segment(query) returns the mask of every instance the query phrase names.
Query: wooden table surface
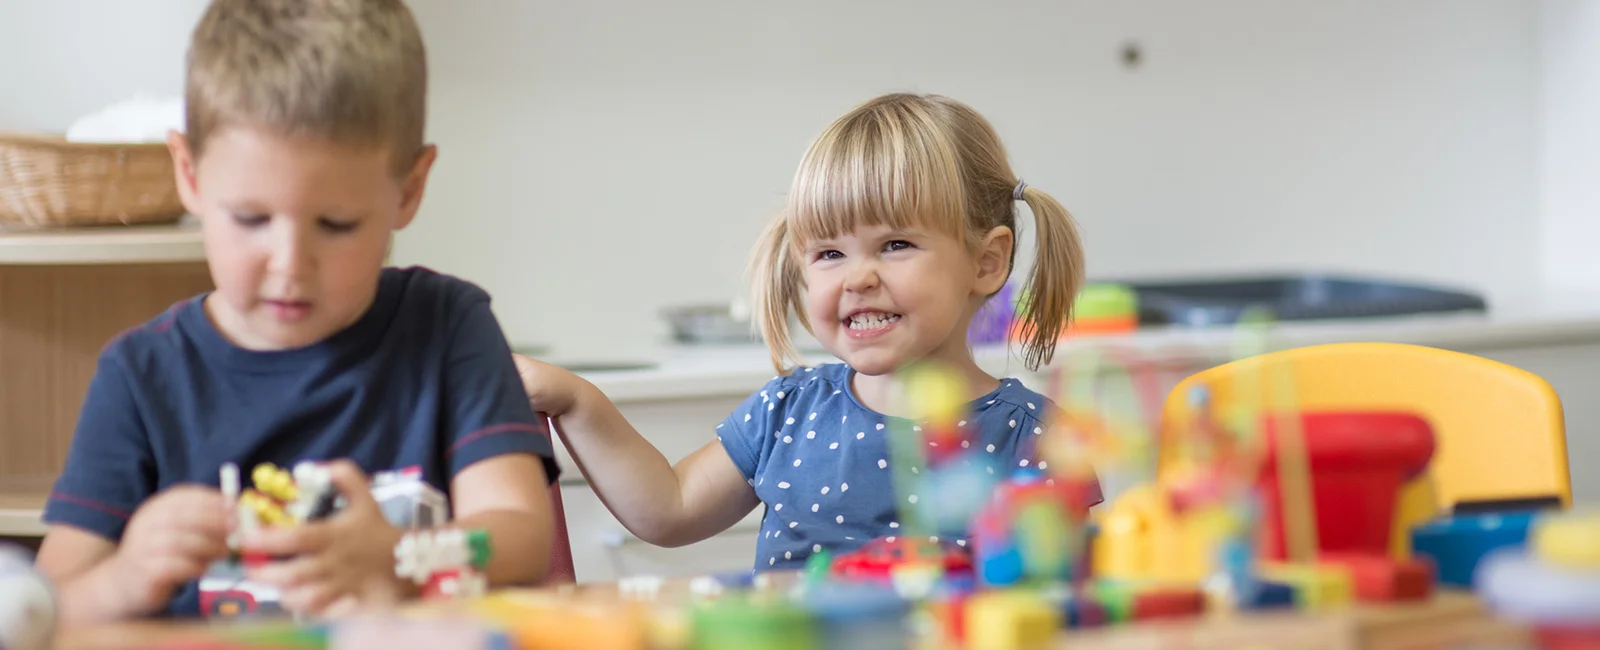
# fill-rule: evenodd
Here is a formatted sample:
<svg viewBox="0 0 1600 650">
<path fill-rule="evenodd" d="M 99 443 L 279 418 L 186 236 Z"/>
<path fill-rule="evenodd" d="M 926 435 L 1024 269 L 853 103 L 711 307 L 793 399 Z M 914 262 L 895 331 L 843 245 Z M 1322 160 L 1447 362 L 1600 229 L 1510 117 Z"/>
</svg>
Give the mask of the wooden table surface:
<svg viewBox="0 0 1600 650">
<path fill-rule="evenodd" d="M 1495 618 L 1469 593 L 1445 591 L 1427 602 L 1379 607 L 1364 605 L 1318 614 L 1288 612 L 1248 615 L 1211 615 L 1197 619 L 1153 622 L 1066 632 L 1057 647 L 1079 650 L 1149 650 L 1161 648 L 1182 648 L 1186 650 L 1248 650 L 1255 648 L 1278 650 L 1455 650 L 1468 647 L 1505 649 L 1534 647 L 1527 629 Z M 141 621 L 85 628 L 57 635 L 55 650 L 130 650 L 205 638 L 210 632 L 206 625 Z M 621 598 L 616 583 L 598 583 L 559 589 L 580 598 Z M 667 604 L 687 602 L 690 593 L 687 580 L 669 580 L 662 585 L 657 600 Z"/>
</svg>

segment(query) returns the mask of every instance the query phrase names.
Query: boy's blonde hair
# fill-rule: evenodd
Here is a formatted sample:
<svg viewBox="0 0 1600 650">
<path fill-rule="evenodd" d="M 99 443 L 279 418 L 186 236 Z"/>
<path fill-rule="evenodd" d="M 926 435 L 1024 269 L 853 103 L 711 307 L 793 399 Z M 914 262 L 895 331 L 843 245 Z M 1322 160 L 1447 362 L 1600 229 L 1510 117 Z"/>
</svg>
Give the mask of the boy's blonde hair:
<svg viewBox="0 0 1600 650">
<path fill-rule="evenodd" d="M 186 82 L 186 131 L 192 153 L 199 158 L 208 136 L 229 125 L 263 128 L 285 137 L 304 137 L 362 147 L 389 148 L 397 175 L 408 173 L 423 149 L 427 80 L 426 57 L 421 35 L 411 12 L 401 0 L 213 0 L 195 28 L 188 54 Z"/>
<path fill-rule="evenodd" d="M 1073 218 L 1054 198 L 1031 186 L 1023 186 L 1011 169 L 1003 146 L 989 121 L 965 104 L 937 95 L 888 94 L 861 105 L 829 125 L 806 153 L 796 174 L 786 208 L 767 227 L 750 261 L 753 296 L 753 315 L 780 373 L 787 373 L 800 360 L 789 331 L 790 313 L 804 317 L 802 251 L 807 242 L 834 237 L 863 226 L 880 225 L 898 228 L 921 224 L 965 242 L 975 252 L 989 231 L 1001 225 L 1017 231 L 1014 193 L 1018 188 L 1036 219 L 1038 254 L 1028 283 L 1022 329 L 1025 365 L 1032 371 L 1051 358 L 1085 274 L 1082 246 Z M 1014 246 L 1007 273 L 1016 261 Z"/>
</svg>

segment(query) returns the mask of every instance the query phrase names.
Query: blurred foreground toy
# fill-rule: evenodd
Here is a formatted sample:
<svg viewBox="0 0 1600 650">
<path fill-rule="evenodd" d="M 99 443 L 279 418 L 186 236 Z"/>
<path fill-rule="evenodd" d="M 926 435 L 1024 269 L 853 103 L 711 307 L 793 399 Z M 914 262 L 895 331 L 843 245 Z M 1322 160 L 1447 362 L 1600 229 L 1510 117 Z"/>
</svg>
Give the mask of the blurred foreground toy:
<svg viewBox="0 0 1600 650">
<path fill-rule="evenodd" d="M 1530 511 L 1499 513 L 1462 514 L 1438 518 L 1414 528 L 1410 531 L 1413 556 L 1429 559 L 1436 566 L 1439 583 L 1471 588 L 1479 563 L 1495 551 L 1508 548 L 1519 549 L 1525 545 L 1529 532 L 1537 513 Z"/>
<path fill-rule="evenodd" d="M 394 550 L 397 577 L 411 580 L 421 587 L 422 599 L 482 597 L 487 591 L 487 581 L 484 572 L 492 552 L 487 532 L 480 530 L 465 531 L 448 529 L 413 531 L 405 534 Z"/>
<path fill-rule="evenodd" d="M 1543 648 L 1600 648 L 1600 549 L 1600 513 L 1562 513 L 1537 517 L 1525 548 L 1508 547 L 1493 552 L 1478 566 L 1475 583 L 1480 594 L 1498 614 L 1533 626 L 1541 639 Z"/>
<path fill-rule="evenodd" d="M 54 592 L 48 581 L 34 570 L 31 556 L 19 547 L 0 544 L 0 650 L 44 650 L 50 646 L 55 628 L 57 612 Z"/>
</svg>

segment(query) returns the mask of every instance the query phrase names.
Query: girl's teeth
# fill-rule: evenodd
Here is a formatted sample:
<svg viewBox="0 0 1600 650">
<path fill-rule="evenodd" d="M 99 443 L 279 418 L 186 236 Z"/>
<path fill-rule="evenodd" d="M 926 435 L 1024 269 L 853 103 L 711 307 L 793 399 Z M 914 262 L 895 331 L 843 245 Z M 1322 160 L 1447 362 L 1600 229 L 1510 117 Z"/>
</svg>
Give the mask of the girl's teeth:
<svg viewBox="0 0 1600 650">
<path fill-rule="evenodd" d="M 883 327 L 898 320 L 900 317 L 897 315 L 878 313 L 866 313 L 852 316 L 848 327 L 857 330 L 871 329 Z"/>
</svg>

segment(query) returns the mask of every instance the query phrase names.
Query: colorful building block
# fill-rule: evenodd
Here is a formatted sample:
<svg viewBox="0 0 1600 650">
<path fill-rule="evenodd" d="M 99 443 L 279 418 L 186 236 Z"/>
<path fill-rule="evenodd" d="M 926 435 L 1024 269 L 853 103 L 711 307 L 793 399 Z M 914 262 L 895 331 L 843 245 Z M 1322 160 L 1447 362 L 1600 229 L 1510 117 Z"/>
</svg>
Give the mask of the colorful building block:
<svg viewBox="0 0 1600 650">
<path fill-rule="evenodd" d="M 814 585 L 805 591 L 803 606 L 811 615 L 818 629 L 822 648 L 858 648 L 862 650 L 902 650 L 908 631 L 907 617 L 911 609 L 911 602 L 902 598 L 893 590 L 872 584 L 831 582 Z"/>
<path fill-rule="evenodd" d="M 1296 608 L 1308 611 L 1322 611 L 1346 606 L 1354 602 L 1355 592 L 1353 579 L 1348 569 L 1333 565 L 1306 565 L 1275 563 L 1263 563 L 1260 568 L 1261 576 L 1271 581 L 1289 585 L 1294 590 Z"/>
<path fill-rule="evenodd" d="M 1190 617 L 1203 613 L 1205 609 L 1205 595 L 1200 589 L 1163 587 L 1140 591 L 1133 594 L 1130 605 L 1130 617 L 1136 621 Z"/>
<path fill-rule="evenodd" d="M 1107 579 L 1100 579 L 1091 585 L 1089 595 L 1100 604 L 1104 610 L 1106 622 L 1112 624 L 1123 623 L 1131 620 L 1133 598 L 1136 591 L 1133 584 L 1126 581 Z"/>
<path fill-rule="evenodd" d="M 1382 555 L 1325 553 L 1320 560 L 1327 564 L 1341 566 L 1350 572 L 1357 600 L 1364 602 L 1385 602 L 1423 600 L 1431 594 L 1434 581 L 1432 564 L 1426 559 L 1398 560 Z"/>
<path fill-rule="evenodd" d="M 967 647 L 973 650 L 1021 650 L 1046 647 L 1062 627 L 1061 613 L 1040 594 L 1023 590 L 981 592 L 971 597 L 966 606 L 965 632 Z"/>
<path fill-rule="evenodd" d="M 1066 600 L 1063 606 L 1067 628 L 1090 628 L 1102 626 L 1108 624 L 1109 618 L 1106 607 L 1090 594 L 1086 592 L 1079 592 L 1071 595 Z"/>
<path fill-rule="evenodd" d="M 1254 583 L 1254 589 L 1238 602 L 1238 608 L 1246 610 L 1265 610 L 1294 607 L 1296 598 L 1294 589 L 1290 584 L 1263 580 L 1259 580 Z"/>
<path fill-rule="evenodd" d="M 776 650 L 815 650 L 825 647 L 819 644 L 820 636 L 814 621 L 803 609 L 783 599 L 735 596 L 707 602 L 695 607 L 691 618 L 690 646 L 691 650 L 740 650 L 748 648 L 758 648 Z"/>
<path fill-rule="evenodd" d="M 1428 559 L 1435 568 L 1438 582 L 1442 584 L 1472 588 L 1474 575 L 1480 562 L 1490 553 L 1499 549 L 1524 547 L 1530 527 L 1537 513 L 1530 511 L 1516 512 L 1458 515 L 1437 519 L 1413 530 L 1411 536 L 1414 557 Z"/>
</svg>

